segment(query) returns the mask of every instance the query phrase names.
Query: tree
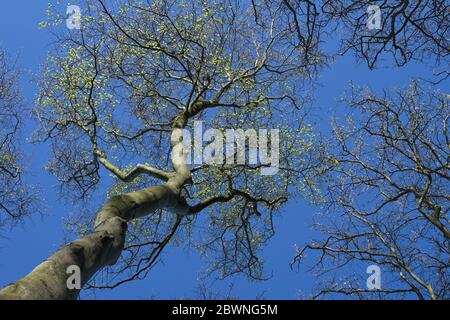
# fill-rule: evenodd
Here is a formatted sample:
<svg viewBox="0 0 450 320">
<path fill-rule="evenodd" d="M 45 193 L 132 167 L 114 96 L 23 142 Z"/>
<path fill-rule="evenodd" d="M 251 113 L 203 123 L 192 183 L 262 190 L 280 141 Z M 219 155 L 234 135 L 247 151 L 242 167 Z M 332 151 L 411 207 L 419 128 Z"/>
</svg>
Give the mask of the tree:
<svg viewBox="0 0 450 320">
<path fill-rule="evenodd" d="M 357 1 L 337 0 L 310 1 L 306 0 L 283 0 L 287 11 L 292 18 L 288 20 L 292 31 L 298 35 L 298 44 L 304 48 L 317 48 L 321 42 L 330 40 L 329 35 L 335 38 L 337 33 L 340 49 L 336 52 L 340 55 L 352 52 L 358 60 L 365 62 L 370 69 L 388 64 L 395 66 L 402 66 L 411 61 L 432 62 L 432 66 L 440 66 L 442 59 L 444 63 L 450 49 L 448 37 L 449 27 L 449 4 L 442 0 L 413 0 L 361 0 Z M 448 73 L 445 69 L 438 74 L 443 79 L 448 78 Z M 329 54 L 334 55 L 333 49 Z M 375 25 L 369 28 L 370 23 Z"/>
<path fill-rule="evenodd" d="M 94 216 L 90 211 L 70 224 L 80 238 L 62 248 L 25 277 L 0 290 L 0 298 L 76 298 L 79 292 L 66 287 L 67 267 L 78 266 L 81 270 L 81 284 L 86 288 L 109 288 L 146 276 L 161 258 L 161 253 L 168 244 L 188 244 L 199 249 L 210 263 L 210 272 L 224 277 L 241 272 L 254 279 L 265 278 L 259 252 L 274 233 L 272 218 L 290 198 L 305 195 L 326 205 L 322 220 L 317 220 L 317 228 L 326 236 L 299 249 L 296 261 L 302 263 L 305 252 L 316 251 L 322 253 L 314 270 L 328 274 L 332 266 L 341 272 L 346 264 L 369 261 L 390 267 L 391 284 L 373 294 L 357 288 L 354 277 L 344 286 L 337 285 L 333 278 L 325 284 L 319 294 L 338 293 L 385 297 L 415 294 L 419 298 L 445 298 L 448 287 L 448 195 L 448 147 L 442 140 L 442 132 L 447 139 L 447 100 L 437 93 L 427 94 L 415 84 L 397 97 L 379 97 L 369 92 L 353 95 L 349 102 L 359 113 L 348 116 L 348 124 L 335 127 L 335 149 L 323 147 L 330 141 L 317 141 L 313 129 L 305 120 L 310 86 L 320 70 L 339 55 L 351 52 L 371 69 L 385 65 L 384 57 L 391 57 L 394 66 L 402 66 L 411 61 L 435 60 L 435 68 L 448 56 L 448 5 L 443 1 L 313 1 L 308 0 L 188 1 L 86 0 L 80 30 L 57 34 L 56 45 L 43 72 L 35 115 L 41 125 L 36 136 L 51 143 L 53 152 L 48 168 L 61 182 L 63 192 L 77 203 L 95 203 L 93 196 L 109 182 L 108 199 Z M 265 141 L 274 158 L 259 155 L 259 162 L 239 161 L 247 155 L 255 157 L 255 145 Z M 201 126 L 216 129 L 208 132 L 208 148 L 199 149 L 192 136 Z M 224 145 L 224 134 L 235 128 L 249 130 L 246 138 Z M 368 28 L 372 13 L 370 5 L 378 5 L 381 14 L 380 28 Z M 278 128 L 281 132 L 264 137 L 262 129 Z M 448 71 L 438 73 L 441 82 L 447 78 Z M 205 158 L 197 162 L 198 151 L 204 151 Z M 337 34 L 340 48 L 333 46 Z M 62 21 L 57 15 L 52 21 Z"/>
<path fill-rule="evenodd" d="M 450 114 L 448 96 L 440 92 L 429 91 L 414 81 L 406 90 L 398 91 L 393 97 L 386 94 L 380 97 L 367 90 L 354 89 L 346 102 L 352 109 L 345 123 L 334 123 L 334 143 L 330 145 L 327 162 L 330 166 L 329 181 L 324 198 L 325 215 L 317 219 L 315 226 L 323 236 L 299 249 L 296 259 L 296 263 L 302 263 L 309 251 L 317 252 L 312 270 L 325 278 L 315 297 L 333 293 L 353 296 L 362 298 L 367 297 L 395 298 L 415 296 L 420 299 L 449 299 L 449 293 L 449 201 L 450 160 L 448 124 Z M 375 291 L 361 288 L 364 277 L 354 276 L 342 277 L 342 270 L 346 265 L 358 269 L 371 263 L 380 266 L 383 272 L 382 287 Z"/>
<path fill-rule="evenodd" d="M 40 123 L 39 138 L 52 143 L 53 158 L 48 167 L 58 178 L 71 196 L 86 199 L 98 187 L 103 173 L 107 171 L 116 179 L 105 202 L 95 216 L 93 229 L 80 224 L 81 237 L 60 249 L 23 278 L 0 290 L 0 298 L 55 299 L 76 298 L 80 290 L 67 287 L 68 267 L 77 266 L 81 272 L 81 285 L 89 287 L 113 287 L 130 280 L 142 278 L 159 260 L 161 252 L 170 241 L 190 241 L 211 260 L 211 271 L 216 271 L 223 277 L 240 272 L 257 279 L 264 277 L 259 251 L 273 234 L 273 216 L 289 198 L 301 194 L 314 194 L 316 189 L 308 168 L 314 165 L 312 129 L 303 121 L 304 79 L 310 78 L 321 59 L 312 64 L 298 56 L 292 33 L 286 25 L 287 16 L 280 6 L 265 5 L 261 21 L 255 21 L 250 5 L 231 2 L 169 1 L 118 1 L 111 4 L 99 1 L 86 1 L 81 31 L 61 36 L 40 81 L 40 92 L 35 112 Z M 275 131 L 265 141 L 275 158 L 268 162 L 260 155 L 256 163 L 238 161 L 245 154 L 254 152 L 255 144 L 263 145 L 264 136 L 253 136 L 250 131 L 248 144 L 237 141 L 221 148 L 220 134 L 231 128 L 258 129 L 281 128 L 279 149 Z M 187 160 L 197 150 L 190 151 L 183 129 L 191 130 L 200 119 L 205 127 L 214 128 L 214 150 L 205 162 L 189 165 Z M 98 271 L 108 266 L 102 277 L 94 278 L 102 283 L 88 282 Z M 218 164 L 212 160 L 224 155 L 228 161 Z M 267 174 L 273 165 L 278 172 L 274 175 Z M 278 123 L 286 123 L 282 129 Z"/>
<path fill-rule="evenodd" d="M 447 1 L 418 1 L 402 0 L 380 1 L 325 1 L 323 6 L 324 10 L 331 20 L 336 20 L 342 27 L 345 35 L 341 42 L 341 52 L 351 51 L 359 58 L 365 61 L 370 69 L 383 60 L 383 53 L 392 57 L 395 66 L 402 66 L 411 60 L 422 61 L 432 58 L 436 59 L 434 65 L 439 65 L 441 59 L 447 57 L 449 53 L 448 33 L 449 29 L 449 7 Z M 368 16 L 376 20 L 375 10 L 379 10 L 380 16 L 380 27 L 368 29 Z"/>
<path fill-rule="evenodd" d="M 20 131 L 22 124 L 22 116 L 25 111 L 24 104 L 17 84 L 18 74 L 13 63 L 8 58 L 5 51 L 0 50 L 0 226 L 18 222 L 21 218 L 35 210 L 34 204 L 36 199 L 34 194 L 31 189 L 26 190 L 22 180 L 23 167 L 21 150 L 18 146 L 20 143 Z"/>
<path fill-rule="evenodd" d="M 448 180 L 448 147 L 446 125 L 448 114 L 448 99 L 443 93 L 427 93 L 415 83 L 406 93 L 399 93 L 399 99 L 386 100 L 366 91 L 366 95 L 354 94 L 348 103 L 353 107 L 347 117 L 348 123 L 335 128 L 335 143 L 329 146 L 328 156 L 323 158 L 324 170 L 329 170 L 328 177 L 324 179 L 323 212 L 317 216 L 314 227 L 323 237 L 298 249 L 294 264 L 305 265 L 308 252 L 313 251 L 319 254 L 310 270 L 317 275 L 323 275 L 324 283 L 318 286 L 317 298 L 325 295 L 379 298 L 413 296 L 420 298 L 445 299 L 448 295 L 448 198 Z M 282 0 L 290 17 L 289 24 L 298 37 L 299 46 L 315 48 L 323 42 L 333 42 L 337 35 L 338 51 L 331 45 L 323 53 L 332 57 L 353 53 L 357 60 L 365 62 L 370 69 L 389 66 L 400 67 L 412 62 L 431 65 L 436 80 L 429 81 L 435 85 L 445 81 L 449 74 L 444 65 L 450 49 L 448 42 L 449 16 L 448 4 L 444 1 L 324 1 Z M 403 138 L 383 137 L 383 122 L 390 113 L 376 103 L 382 101 L 400 115 L 398 120 L 386 124 L 396 130 L 405 130 L 408 142 L 414 145 L 416 136 L 423 135 L 420 141 L 432 141 L 431 147 L 421 145 L 418 149 L 425 148 L 424 159 L 434 151 L 426 148 L 437 148 L 441 153 L 430 155 L 430 160 L 437 155 L 444 164 L 438 171 L 447 175 L 432 178 L 430 185 L 439 187 L 441 193 L 428 202 L 426 189 L 415 190 L 416 202 L 407 186 L 405 192 L 394 188 L 387 191 L 378 184 L 384 180 L 387 185 L 396 179 L 410 181 L 410 168 L 403 170 L 404 157 L 408 154 Z M 366 279 L 361 276 L 342 277 L 349 271 L 367 267 L 367 262 L 384 264 L 383 275 L 389 285 L 375 292 L 361 288 Z M 401 218 L 392 212 L 403 203 L 417 207 L 409 216 L 405 207 Z M 368 171 L 359 161 L 363 161 L 384 176 L 380 178 L 375 170 L 367 179 Z M 384 255 L 390 246 L 399 252 Z M 412 125 L 431 130 L 416 132 Z M 424 179 L 425 172 L 418 172 L 415 179 Z M 408 108 L 408 104 L 420 107 L 416 109 Z M 413 123 L 407 123 L 405 119 L 415 119 Z M 428 186 L 421 180 L 420 188 Z M 379 21 L 379 26 L 369 25 Z M 442 137 L 434 136 L 439 131 Z M 421 203 L 420 191 L 424 197 Z M 374 145 L 382 147 L 374 150 Z M 370 180 L 373 175 L 377 181 Z"/>
</svg>

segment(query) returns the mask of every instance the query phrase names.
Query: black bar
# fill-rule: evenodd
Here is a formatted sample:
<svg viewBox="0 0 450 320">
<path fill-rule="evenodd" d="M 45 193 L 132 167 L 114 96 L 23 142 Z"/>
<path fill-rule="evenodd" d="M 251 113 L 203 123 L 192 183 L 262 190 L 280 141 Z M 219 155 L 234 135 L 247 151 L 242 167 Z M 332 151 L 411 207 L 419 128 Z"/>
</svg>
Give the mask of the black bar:
<svg viewBox="0 0 450 320">
<path fill-rule="evenodd" d="M 104 319 L 121 315 L 124 320 L 134 320 L 136 315 L 139 314 L 139 320 L 193 320 L 228 319 L 232 320 L 239 319 L 256 319 L 260 320 L 279 319 L 313 319 L 317 316 L 324 315 L 330 316 L 334 319 L 340 317 L 364 319 L 368 316 L 377 316 L 385 317 L 389 309 L 398 309 L 404 320 L 408 314 L 427 311 L 424 308 L 432 308 L 435 313 L 439 308 L 448 310 L 450 303 L 446 301 L 381 301 L 362 301 L 348 300 L 344 301 L 330 300 L 313 301 L 309 300 L 165 300 L 149 300 L 145 301 L 129 300 L 99 300 L 95 301 L 85 300 L 82 301 L 0 301 L 0 309 L 3 313 L 10 308 L 14 315 L 18 316 L 25 312 L 36 311 L 42 308 L 46 314 L 54 313 L 59 319 L 62 314 L 60 310 L 67 310 L 67 315 L 73 317 L 79 315 L 82 319 L 91 318 L 96 315 Z"/>
</svg>

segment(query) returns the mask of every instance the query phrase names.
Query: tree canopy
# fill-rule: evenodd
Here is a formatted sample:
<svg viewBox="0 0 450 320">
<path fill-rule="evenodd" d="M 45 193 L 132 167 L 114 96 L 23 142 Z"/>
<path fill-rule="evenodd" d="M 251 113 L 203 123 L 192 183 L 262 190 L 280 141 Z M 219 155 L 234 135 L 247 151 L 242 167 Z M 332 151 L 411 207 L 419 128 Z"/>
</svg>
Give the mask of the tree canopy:
<svg viewBox="0 0 450 320">
<path fill-rule="evenodd" d="M 258 0 L 246 1 L 84 0 L 79 30 L 56 30 L 54 45 L 38 79 L 38 95 L 32 111 L 38 124 L 34 140 L 49 143 L 52 148 L 47 170 L 58 178 L 63 194 L 85 210 L 68 225 L 78 238 L 61 248 L 24 277 L 0 290 L 0 298 L 76 298 L 80 291 L 66 288 L 67 267 L 75 265 L 81 268 L 83 288 L 111 288 L 146 276 L 159 261 L 168 244 L 184 245 L 198 249 L 208 262 L 210 274 L 222 278 L 241 273 L 252 279 L 266 279 L 261 251 L 275 232 L 273 217 L 295 198 L 305 199 L 321 210 L 314 225 L 318 238 L 300 246 L 293 262 L 302 269 L 308 253 L 316 260 L 311 269 L 322 281 L 314 298 L 332 293 L 363 297 L 416 297 L 420 299 L 448 299 L 449 177 L 448 95 L 432 87 L 447 80 L 449 8 L 445 1 L 362 1 Z M 371 70 L 383 67 L 399 68 L 411 63 L 425 64 L 434 73 L 427 84 L 416 79 L 406 88 L 382 94 L 366 88 L 351 87 L 344 101 L 344 121 L 337 115 L 329 137 L 313 124 L 314 92 L 319 74 L 341 56 L 351 54 Z M 29 212 L 34 200 L 21 184 L 20 150 L 17 138 L 24 111 L 16 84 L 16 74 L 9 69 L 0 53 L 0 125 L 0 186 L 0 211 L 14 219 Z M 387 268 L 390 281 L 377 292 L 361 288 L 361 277 L 340 277 L 340 272 L 370 262 Z M 57 6 L 49 5 L 49 18 L 41 26 L 60 25 L 64 20 Z M 379 18 L 379 26 L 370 29 L 368 23 Z M 227 139 L 238 130 L 242 139 Z"/>
</svg>

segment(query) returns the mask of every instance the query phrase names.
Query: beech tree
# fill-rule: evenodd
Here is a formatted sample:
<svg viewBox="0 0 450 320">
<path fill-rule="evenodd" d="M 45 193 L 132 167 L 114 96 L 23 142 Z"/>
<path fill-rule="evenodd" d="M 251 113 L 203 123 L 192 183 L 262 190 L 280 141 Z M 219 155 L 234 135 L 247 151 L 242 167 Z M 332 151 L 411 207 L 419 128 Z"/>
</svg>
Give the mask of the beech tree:
<svg viewBox="0 0 450 320">
<path fill-rule="evenodd" d="M 382 97 L 365 90 L 354 91 L 346 103 L 353 108 L 345 124 L 335 122 L 333 138 L 318 139 L 307 119 L 309 99 L 316 75 L 340 55 L 351 53 L 371 69 L 388 66 L 399 67 L 411 62 L 432 62 L 439 82 L 447 80 L 448 71 L 439 71 L 448 55 L 448 5 L 443 1 L 312 1 L 308 0 L 196 1 L 84 0 L 80 30 L 55 31 L 55 45 L 42 72 L 34 115 L 39 124 L 35 138 L 52 144 L 52 154 L 47 169 L 59 179 L 63 194 L 80 207 L 95 202 L 100 190 L 109 187 L 99 211 L 84 212 L 68 224 L 78 238 L 56 252 L 24 277 L 0 290 L 0 298 L 21 299 L 75 299 L 80 290 L 67 287 L 68 267 L 80 267 L 82 288 L 112 288 L 129 281 L 144 278 L 159 261 L 168 244 L 188 243 L 199 250 L 209 263 L 209 271 L 223 278 L 240 272 L 255 280 L 265 278 L 260 252 L 274 233 L 273 217 L 291 198 L 303 196 L 324 207 L 316 226 L 322 237 L 299 248 L 294 262 L 302 264 L 306 252 L 320 252 L 313 270 L 326 279 L 315 297 L 333 293 L 362 297 L 408 297 L 448 299 L 448 147 L 447 134 L 448 100 L 442 93 L 423 90 L 415 81 L 409 89 Z M 360 288 L 361 280 L 351 277 L 339 282 L 335 270 L 344 272 L 347 265 L 358 266 L 367 261 L 388 267 L 390 285 L 374 293 Z M 227 144 L 229 129 L 242 129 L 243 138 Z M 380 11 L 379 28 L 369 28 L 376 5 Z M 45 25 L 65 23 L 56 9 Z M 204 138 L 199 128 L 212 129 Z M 204 149 L 199 137 L 209 144 Z M 239 161 L 247 156 L 255 161 Z"/>
<path fill-rule="evenodd" d="M 51 142 L 53 154 L 47 169 L 54 173 L 70 196 L 85 200 L 98 187 L 107 172 L 115 178 L 107 200 L 90 220 L 94 225 L 78 224 L 79 238 L 60 249 L 24 277 L 0 290 L 0 297 L 10 299 L 74 299 L 80 290 L 67 287 L 68 269 L 75 265 L 81 272 L 81 285 L 87 287 L 113 287 L 127 281 L 143 278 L 159 259 L 166 244 L 183 238 L 192 243 L 210 260 L 210 268 L 222 277 L 240 272 L 258 280 L 264 277 L 259 251 L 273 234 L 273 216 L 289 198 L 300 194 L 313 195 L 316 190 L 309 168 L 314 166 L 312 128 L 305 123 L 303 103 L 307 92 L 302 80 L 310 78 L 320 59 L 313 65 L 299 57 L 286 21 L 287 16 L 279 5 L 266 5 L 262 21 L 255 21 L 250 5 L 232 2 L 172 1 L 106 1 L 85 1 L 80 30 L 59 35 L 56 47 L 43 71 L 35 115 L 41 125 L 35 137 Z M 257 163 L 239 162 L 242 152 L 252 154 L 256 142 L 261 145 L 263 136 L 249 137 L 249 143 L 232 143 L 224 149 L 216 146 L 210 157 L 225 155 L 227 161 L 220 164 L 206 160 L 188 165 L 190 152 L 181 138 L 183 128 L 190 132 L 198 119 L 205 128 L 215 128 L 215 140 L 228 129 L 279 129 L 279 149 L 272 138 L 265 141 L 272 153 L 279 152 L 279 164 L 261 161 L 261 149 Z M 271 175 L 263 172 L 275 164 L 278 173 Z"/>
</svg>

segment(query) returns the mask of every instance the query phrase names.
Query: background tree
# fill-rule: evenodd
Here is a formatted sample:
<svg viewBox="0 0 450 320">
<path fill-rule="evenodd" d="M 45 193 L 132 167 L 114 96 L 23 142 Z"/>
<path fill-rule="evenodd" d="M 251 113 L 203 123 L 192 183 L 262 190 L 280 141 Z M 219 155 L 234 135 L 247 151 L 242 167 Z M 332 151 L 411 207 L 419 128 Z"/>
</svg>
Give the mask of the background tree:
<svg viewBox="0 0 450 320">
<path fill-rule="evenodd" d="M 318 46 L 324 41 L 328 42 L 332 39 L 339 41 L 340 47 L 337 54 L 353 53 L 357 60 L 364 61 L 370 69 L 385 66 L 402 66 L 411 61 L 430 63 L 434 67 L 440 66 L 448 56 L 450 48 L 448 35 L 450 26 L 449 21 L 449 3 L 443 0 L 436 1 L 432 0 L 361 0 L 357 1 L 337 0 L 310 1 L 306 0 L 282 0 L 290 17 L 288 21 L 291 29 L 298 37 L 299 45 L 305 48 L 314 48 Z M 380 14 L 380 27 L 368 29 L 368 19 L 375 16 L 372 10 L 367 10 L 372 6 L 378 6 Z M 437 73 L 441 80 L 448 77 L 448 73 L 446 69 Z M 327 52 L 332 56 L 336 52 L 332 46 L 328 46 Z"/>
<path fill-rule="evenodd" d="M 450 148 L 448 127 L 449 113 L 448 95 L 422 88 L 415 81 L 405 90 L 399 91 L 393 96 L 386 95 L 378 96 L 368 90 L 354 89 L 346 103 L 352 108 L 344 123 L 336 122 L 334 126 L 334 143 L 330 145 L 327 161 L 330 165 L 329 183 L 324 195 L 324 213 L 318 217 L 314 227 L 324 236 L 309 243 L 298 251 L 296 262 L 301 263 L 310 251 L 318 252 L 311 270 L 324 278 L 315 297 L 331 294 L 342 294 L 362 298 L 390 298 L 449 299 L 449 210 Z M 365 288 L 366 277 L 365 269 L 370 264 L 380 265 L 382 272 L 382 288 L 373 292 Z M 358 275 L 346 277 L 344 267 L 351 267 L 362 270 Z"/>
<path fill-rule="evenodd" d="M 425 206 L 429 194 L 423 181 L 415 191 L 415 202 L 408 184 L 404 190 L 392 188 L 388 192 L 380 188 L 379 180 L 389 184 L 398 179 L 407 184 L 412 173 L 410 168 L 403 170 L 403 165 L 416 167 L 401 157 L 409 156 L 403 137 L 390 137 L 391 141 L 383 137 L 383 122 L 390 113 L 375 103 L 383 100 L 366 91 L 366 95 L 354 94 L 348 103 L 354 107 L 347 115 L 347 123 L 335 128 L 335 143 L 329 147 L 329 157 L 324 159 L 325 167 L 332 164 L 329 178 L 325 179 L 324 212 L 316 217 L 315 228 L 323 238 L 300 248 L 295 261 L 299 263 L 306 263 L 304 257 L 310 249 L 321 253 L 311 269 L 316 274 L 327 274 L 319 288 L 317 297 L 327 294 L 343 294 L 362 298 L 366 297 L 377 298 L 410 296 L 413 291 L 418 298 L 446 298 L 448 289 L 448 191 L 445 187 L 448 182 L 448 145 L 445 126 L 448 116 L 448 103 L 445 93 L 426 93 L 415 84 L 405 93 L 399 93 L 400 97 L 384 100 L 399 116 L 398 123 L 389 122 L 385 125 L 404 131 L 409 144 L 415 147 L 416 138 L 420 133 L 422 141 L 432 140 L 431 147 L 423 146 L 423 159 L 433 159 L 438 155 L 444 166 L 436 165 L 440 175 L 443 171 L 447 176 L 431 177 L 430 186 L 440 185 L 440 194 Z M 445 65 L 449 51 L 449 6 L 445 1 L 311 1 L 283 0 L 287 13 L 292 17 L 288 21 L 290 28 L 297 36 L 299 45 L 308 48 L 307 43 L 315 44 L 330 57 L 352 53 L 358 61 L 365 62 L 370 69 L 380 67 L 401 67 L 411 61 L 431 66 L 434 75 L 433 84 L 441 83 L 449 77 Z M 362 277 L 344 277 L 345 271 L 366 267 L 368 262 L 380 262 L 392 267 L 383 267 L 384 290 L 374 293 L 364 289 L 367 275 L 361 270 Z M 380 9 L 380 28 L 368 28 L 369 18 L 374 14 L 368 8 L 375 5 Z M 380 174 L 386 174 L 374 183 L 367 171 L 359 161 L 364 161 Z M 403 202 L 409 204 L 399 212 L 408 212 L 414 205 L 418 206 L 412 217 L 404 213 L 400 218 L 392 212 Z M 375 254 L 379 247 L 391 246 L 398 251 L 386 256 Z M 356 159 L 335 162 L 338 157 L 360 157 Z M 423 171 L 416 173 L 415 179 L 425 179 Z M 436 148 L 443 152 L 428 157 L 434 150 L 429 148 Z M 415 109 L 409 108 L 407 104 L 420 106 Z M 335 50 L 333 43 L 339 43 L 339 49 Z M 421 203 L 419 193 L 426 195 Z M 437 216 L 432 213 L 436 210 L 442 210 Z M 379 149 L 373 150 L 374 145 L 382 145 Z M 412 126 L 427 129 L 422 132 Z M 374 245 L 373 235 L 379 243 Z M 316 39 L 309 42 L 304 39 Z M 421 215 L 420 220 L 414 214 Z"/>
<path fill-rule="evenodd" d="M 58 177 L 67 193 L 78 199 L 89 199 L 106 171 L 116 179 L 110 189 L 109 198 L 97 213 L 86 218 L 87 222 L 76 225 L 81 237 L 59 250 L 23 278 L 0 290 L 0 298 L 17 298 L 65 299 L 78 297 L 78 290 L 69 290 L 66 285 L 68 265 L 76 265 L 81 268 L 82 284 L 88 287 L 113 287 L 127 281 L 144 277 L 159 260 L 162 251 L 169 242 L 188 243 L 198 248 L 211 264 L 211 272 L 215 271 L 222 277 L 242 272 L 252 278 L 260 279 L 264 276 L 259 251 L 273 234 L 273 216 L 290 197 L 301 194 L 314 194 L 316 189 L 307 169 L 314 165 L 312 129 L 303 122 L 303 104 L 306 94 L 302 79 L 310 79 L 321 60 L 317 58 L 314 65 L 298 56 L 294 36 L 285 23 L 288 16 L 280 6 L 267 5 L 261 12 L 261 20 L 255 21 L 251 5 L 225 1 L 204 2 L 200 1 L 117 1 L 108 3 L 99 1 L 86 1 L 81 31 L 58 37 L 58 44 L 43 73 L 36 112 L 40 125 L 37 137 L 51 142 L 53 153 L 48 169 Z M 280 129 L 280 171 L 275 175 L 262 175 L 265 164 L 213 165 L 207 162 L 189 167 L 184 161 L 187 151 L 178 142 L 175 135 L 183 128 L 192 129 L 193 121 L 202 119 L 205 128 Z M 107 266 L 105 271 L 88 284 L 95 273 Z M 239 154 L 225 154 L 231 159 Z"/>
<path fill-rule="evenodd" d="M 31 186 L 25 186 L 22 180 L 23 168 L 23 157 L 20 145 L 24 143 L 20 136 L 20 131 L 26 110 L 17 84 L 18 78 L 18 73 L 12 60 L 8 58 L 6 52 L 0 48 L 0 227 L 10 223 L 16 223 L 22 217 L 33 212 L 36 208 L 34 207 L 35 197 Z"/>
<path fill-rule="evenodd" d="M 341 53 L 351 51 L 359 58 L 366 62 L 369 68 L 373 68 L 378 62 L 379 66 L 390 62 L 384 58 L 392 58 L 393 66 L 401 66 L 412 60 L 414 61 L 429 62 L 435 66 L 440 64 L 441 59 L 448 56 L 450 49 L 448 35 L 450 26 L 449 21 L 449 4 L 444 1 L 403 0 L 381 1 L 325 1 L 323 8 L 332 21 L 336 21 L 342 30 Z M 373 12 L 366 12 L 373 5 L 379 6 L 381 27 L 372 29 L 368 29 L 368 17 L 373 16 Z"/>
</svg>

